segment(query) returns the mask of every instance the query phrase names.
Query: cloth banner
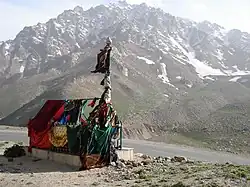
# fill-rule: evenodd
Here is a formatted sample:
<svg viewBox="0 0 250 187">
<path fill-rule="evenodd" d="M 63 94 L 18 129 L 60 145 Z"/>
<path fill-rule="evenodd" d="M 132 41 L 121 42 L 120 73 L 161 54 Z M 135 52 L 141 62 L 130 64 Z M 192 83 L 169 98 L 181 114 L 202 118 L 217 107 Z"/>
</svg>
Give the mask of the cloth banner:
<svg viewBox="0 0 250 187">
<path fill-rule="evenodd" d="M 49 133 L 49 139 L 51 143 L 54 147 L 63 147 L 68 143 L 67 134 L 67 130 L 66 126 L 55 126 L 53 127 L 52 127 Z"/>
<path fill-rule="evenodd" d="M 31 129 L 29 130 L 30 140 L 30 148 L 34 147 L 44 149 L 50 149 L 52 146 L 51 141 L 50 143 L 49 136 L 50 126 L 48 126 L 44 131 L 40 132 L 36 132 L 35 130 Z"/>
</svg>

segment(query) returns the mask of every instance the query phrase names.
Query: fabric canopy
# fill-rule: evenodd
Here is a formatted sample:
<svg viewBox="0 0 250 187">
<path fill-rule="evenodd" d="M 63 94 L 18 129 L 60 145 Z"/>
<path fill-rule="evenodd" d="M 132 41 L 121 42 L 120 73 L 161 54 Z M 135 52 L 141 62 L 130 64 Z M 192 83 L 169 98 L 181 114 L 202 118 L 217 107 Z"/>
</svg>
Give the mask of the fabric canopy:
<svg viewBox="0 0 250 187">
<path fill-rule="evenodd" d="M 28 127 L 29 129 L 31 128 L 36 132 L 43 132 L 48 127 L 48 123 L 52 118 L 58 111 L 63 105 L 64 104 L 64 100 L 48 100 L 44 105 L 42 108 L 33 119 L 29 121 Z"/>
</svg>

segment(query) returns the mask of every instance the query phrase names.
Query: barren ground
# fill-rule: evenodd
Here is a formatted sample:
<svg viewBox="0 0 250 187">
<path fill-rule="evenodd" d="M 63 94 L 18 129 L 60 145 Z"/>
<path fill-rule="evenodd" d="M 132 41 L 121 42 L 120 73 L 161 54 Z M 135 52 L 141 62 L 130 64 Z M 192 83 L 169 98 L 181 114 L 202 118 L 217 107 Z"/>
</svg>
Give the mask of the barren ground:
<svg viewBox="0 0 250 187">
<path fill-rule="evenodd" d="M 94 169 L 86 171 L 82 171 L 78 172 L 76 168 L 58 164 L 47 160 L 40 160 L 27 157 L 15 158 L 13 162 L 8 162 L 8 159 L 2 156 L 0 158 L 0 186 L 11 187 L 17 187 L 28 186 L 32 187 L 55 186 L 98 186 L 102 187 L 119 186 L 130 186 L 128 187 L 145 186 L 185 187 L 208 186 L 213 187 L 224 186 L 237 187 L 250 186 L 250 166 L 240 166 L 229 164 L 212 164 L 199 162 L 187 161 L 178 162 L 169 158 L 165 158 L 161 157 L 157 158 L 153 158 L 136 155 L 136 161 L 130 162 L 120 161 L 117 166 L 111 166 L 99 169 Z"/>
</svg>

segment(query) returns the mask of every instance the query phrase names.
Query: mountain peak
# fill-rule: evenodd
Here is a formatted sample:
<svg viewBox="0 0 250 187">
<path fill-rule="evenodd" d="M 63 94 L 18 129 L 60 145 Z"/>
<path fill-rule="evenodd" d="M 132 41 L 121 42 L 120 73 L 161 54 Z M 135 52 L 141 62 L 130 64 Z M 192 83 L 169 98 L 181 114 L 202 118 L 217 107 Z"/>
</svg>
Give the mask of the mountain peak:
<svg viewBox="0 0 250 187">
<path fill-rule="evenodd" d="M 117 4 L 127 6 L 128 4 L 126 0 L 121 0 L 117 1 Z"/>
<path fill-rule="evenodd" d="M 77 6 L 72 10 L 80 14 L 82 14 L 84 11 L 82 7 L 81 6 Z"/>
<path fill-rule="evenodd" d="M 181 18 L 176 18 L 163 12 L 163 10 L 149 7 L 144 3 L 137 5 L 130 5 L 125 1 L 119 1 L 114 3 L 110 3 L 111 8 L 107 8 L 103 5 L 99 5 L 88 10 L 84 11 L 82 7 L 77 6 L 72 10 L 66 10 L 56 18 L 50 19 L 46 24 L 38 24 L 32 27 L 26 27 L 19 33 L 11 46 L 21 46 L 27 49 L 33 49 L 32 53 L 30 51 L 26 54 L 21 55 L 20 49 L 16 47 L 16 52 L 12 54 L 16 58 L 27 58 L 30 53 L 33 55 L 32 59 L 38 61 L 44 58 L 54 57 L 58 57 L 71 54 L 85 46 L 92 47 L 109 36 L 120 42 L 132 43 L 152 51 L 156 50 L 160 51 L 165 55 L 175 59 L 176 54 L 178 59 L 182 63 L 187 64 L 186 60 L 195 67 L 198 74 L 213 75 L 215 71 L 221 75 L 225 75 L 224 70 L 228 71 L 229 66 L 224 65 L 226 57 L 222 52 L 231 54 L 232 52 L 220 42 L 227 43 L 227 47 L 231 42 L 235 47 L 239 47 L 247 53 L 250 48 L 246 47 L 249 42 L 248 35 L 240 36 L 241 41 L 238 41 L 239 35 L 237 32 L 230 32 L 230 36 L 221 26 L 205 21 L 199 23 L 189 22 Z M 206 68 L 210 68 L 209 73 L 204 71 L 198 64 L 192 61 L 196 60 Z M 2 54 L 11 54 L 10 51 Z M 210 65 L 204 63 L 209 61 Z M 243 67 L 242 64 L 237 67 Z M 210 59 L 218 59 L 213 61 Z M 42 68 L 38 68 L 40 72 Z M 212 64 L 213 67 L 208 67 Z"/>
</svg>

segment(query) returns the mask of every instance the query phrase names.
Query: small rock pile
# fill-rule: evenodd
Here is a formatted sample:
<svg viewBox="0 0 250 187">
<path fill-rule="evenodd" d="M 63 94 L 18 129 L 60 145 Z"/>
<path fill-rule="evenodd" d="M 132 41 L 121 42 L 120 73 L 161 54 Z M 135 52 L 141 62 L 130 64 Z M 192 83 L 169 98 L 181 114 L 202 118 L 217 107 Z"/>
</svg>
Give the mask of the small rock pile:
<svg viewBox="0 0 250 187">
<path fill-rule="evenodd" d="M 185 157 L 181 156 L 174 156 L 173 158 L 169 157 L 162 157 L 160 156 L 156 157 L 152 157 L 148 155 L 141 154 L 137 154 L 135 155 L 136 159 L 133 161 L 128 161 L 121 159 L 120 159 L 116 162 L 112 162 L 111 165 L 120 168 L 127 168 L 132 169 L 133 167 L 144 166 L 149 165 L 155 163 L 172 162 L 186 163 L 190 163 L 194 162 L 189 160 Z"/>
<path fill-rule="evenodd" d="M 190 160 L 185 157 L 181 156 L 167 157 L 152 157 L 147 155 L 139 154 L 134 155 L 134 161 L 128 161 L 120 159 L 116 163 L 112 163 L 112 166 L 106 169 L 106 182 L 113 186 L 118 183 L 122 185 L 126 184 L 126 186 L 135 187 L 145 186 L 154 187 L 159 186 L 178 187 L 219 186 L 230 186 L 235 187 L 246 186 L 250 186 L 250 171 L 248 166 L 236 166 L 229 164 L 224 165 L 222 164 L 215 164 L 198 161 L 194 161 Z M 108 179 L 112 178 L 112 180 Z"/>
<path fill-rule="evenodd" d="M 25 151 L 23 147 L 24 146 L 21 146 L 16 144 L 11 147 L 5 149 L 4 154 L 5 157 L 10 158 L 21 157 L 26 155 Z"/>
</svg>

